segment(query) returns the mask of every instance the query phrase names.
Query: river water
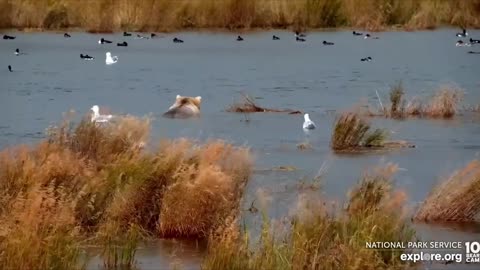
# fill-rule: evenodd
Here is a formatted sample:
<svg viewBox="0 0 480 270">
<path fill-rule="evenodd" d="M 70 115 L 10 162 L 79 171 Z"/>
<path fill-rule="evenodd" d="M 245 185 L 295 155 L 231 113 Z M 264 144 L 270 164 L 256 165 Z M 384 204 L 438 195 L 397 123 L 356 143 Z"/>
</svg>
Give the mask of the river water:
<svg viewBox="0 0 480 270">
<path fill-rule="evenodd" d="M 154 115 L 152 141 L 162 137 L 188 137 L 202 140 L 221 138 L 236 144 L 250 146 L 255 155 L 257 173 L 251 179 L 244 198 L 246 208 L 261 189 L 271 197 L 266 211 L 274 218 L 285 216 L 293 206 L 298 194 L 294 188 L 300 180 L 315 176 L 323 163 L 327 171 L 322 180 L 322 191 L 327 197 L 341 201 L 366 169 L 381 163 L 394 162 L 401 167 L 394 184 L 407 192 L 412 208 L 422 200 L 439 180 L 478 156 L 480 149 L 480 117 L 465 115 L 449 121 L 437 120 L 407 120 L 371 119 L 375 126 L 389 129 L 393 138 L 411 141 L 418 147 L 389 153 L 348 156 L 333 154 L 328 146 L 336 111 L 347 109 L 363 100 L 377 106 L 376 89 L 384 103 L 388 100 L 389 86 L 399 80 L 403 82 L 407 96 L 430 96 L 440 85 L 452 84 L 464 89 L 465 105 L 480 104 L 480 55 L 466 54 L 469 50 L 480 51 L 480 47 L 455 47 L 457 29 L 444 29 L 435 31 L 403 32 L 385 32 L 376 34 L 380 39 L 365 39 L 353 36 L 350 31 L 322 32 L 309 33 L 305 43 L 296 42 L 290 32 L 276 31 L 245 34 L 243 42 L 237 42 L 235 34 L 191 32 L 160 35 L 154 39 L 137 40 L 120 34 L 108 35 L 72 33 L 72 38 L 64 39 L 62 33 L 13 33 L 18 38 L 0 42 L 0 149 L 21 143 L 32 143 L 41 139 L 47 126 L 62 119 L 62 113 L 73 109 L 80 115 L 86 114 L 92 105 L 97 104 L 115 114 Z M 179 259 L 185 269 L 197 269 L 205 250 L 205 244 L 165 240 L 139 250 L 138 257 L 140 269 L 166 268 Z M 225 108 L 239 97 L 242 92 L 257 98 L 258 103 L 267 107 L 296 109 L 308 112 L 318 128 L 306 136 L 302 129 L 303 116 L 275 113 L 251 114 L 247 123 L 244 115 L 225 112 Z M 160 117 L 174 101 L 176 94 L 188 96 L 202 96 L 202 118 L 194 120 L 173 120 Z M 469 228 L 418 226 L 420 237 L 431 240 L 472 240 L 480 238 L 479 225 Z M 293 172 L 266 172 L 262 169 L 285 165 L 297 167 Z M 104 64 L 106 50 L 118 56 L 120 61 L 111 67 Z M 97 44 L 101 37 L 117 42 L 128 41 L 129 47 Z M 298 151 L 296 145 L 307 140 L 313 147 L 313 151 Z M 258 225 L 259 218 L 245 213 L 245 218 L 252 227 Z M 80 53 L 95 56 L 95 61 L 84 61 L 78 57 Z M 184 40 L 184 44 L 173 44 L 171 39 L 176 36 Z M 480 39 L 480 31 L 470 31 L 470 36 Z M 26 55 L 14 56 L 15 48 L 21 49 Z M 322 40 L 334 42 L 335 46 L 322 46 Z M 373 62 L 360 62 L 366 56 L 373 57 Z M 282 40 L 272 41 L 272 34 L 279 36 Z M 93 261 L 89 267 L 96 268 L 100 262 Z M 7 65 L 12 65 L 14 72 L 8 72 Z"/>
</svg>

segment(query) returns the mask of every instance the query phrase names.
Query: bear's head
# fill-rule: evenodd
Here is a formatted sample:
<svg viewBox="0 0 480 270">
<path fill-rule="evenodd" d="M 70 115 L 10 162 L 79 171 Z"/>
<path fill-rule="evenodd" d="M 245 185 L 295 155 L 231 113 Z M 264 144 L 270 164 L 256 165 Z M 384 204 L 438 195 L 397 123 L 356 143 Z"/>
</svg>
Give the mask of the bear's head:
<svg viewBox="0 0 480 270">
<path fill-rule="evenodd" d="M 193 97 L 189 97 L 177 95 L 174 103 L 164 115 L 164 116 L 172 118 L 186 118 L 200 115 L 201 96 Z"/>
</svg>

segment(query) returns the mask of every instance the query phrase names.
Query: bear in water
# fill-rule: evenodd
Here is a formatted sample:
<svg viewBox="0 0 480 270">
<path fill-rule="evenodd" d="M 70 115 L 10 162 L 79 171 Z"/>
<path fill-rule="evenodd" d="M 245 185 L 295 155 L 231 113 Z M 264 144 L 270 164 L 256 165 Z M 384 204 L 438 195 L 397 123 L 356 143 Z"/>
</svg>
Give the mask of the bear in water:
<svg viewBox="0 0 480 270">
<path fill-rule="evenodd" d="M 176 98 L 175 103 L 170 107 L 168 111 L 163 114 L 164 117 L 173 118 L 180 118 L 199 117 L 200 113 L 201 96 L 193 97 L 188 97 L 177 95 Z"/>
</svg>

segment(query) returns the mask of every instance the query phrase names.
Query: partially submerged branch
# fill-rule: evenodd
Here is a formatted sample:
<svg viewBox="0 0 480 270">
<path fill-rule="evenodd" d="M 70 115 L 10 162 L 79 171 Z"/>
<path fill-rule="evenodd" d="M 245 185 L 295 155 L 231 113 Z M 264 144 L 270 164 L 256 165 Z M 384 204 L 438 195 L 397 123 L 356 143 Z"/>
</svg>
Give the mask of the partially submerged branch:
<svg viewBox="0 0 480 270">
<path fill-rule="evenodd" d="M 276 112 L 294 114 L 300 114 L 301 112 L 302 111 L 287 109 L 279 109 L 267 108 L 259 106 L 254 100 L 253 98 L 245 94 L 242 94 L 243 99 L 240 101 L 236 102 L 228 107 L 226 110 L 228 112 L 245 113 L 266 112 Z"/>
</svg>

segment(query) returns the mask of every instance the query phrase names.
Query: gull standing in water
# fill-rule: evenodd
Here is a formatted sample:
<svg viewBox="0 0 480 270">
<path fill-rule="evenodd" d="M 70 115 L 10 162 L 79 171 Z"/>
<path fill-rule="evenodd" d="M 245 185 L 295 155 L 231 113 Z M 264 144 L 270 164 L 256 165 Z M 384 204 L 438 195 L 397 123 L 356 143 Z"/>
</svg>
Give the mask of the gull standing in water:
<svg viewBox="0 0 480 270">
<path fill-rule="evenodd" d="M 93 112 L 93 114 L 91 118 L 91 122 L 98 123 L 105 123 L 109 121 L 114 116 L 110 115 L 101 115 L 99 112 L 99 107 L 98 105 L 94 105 L 91 109 Z"/>
<path fill-rule="evenodd" d="M 314 122 L 310 120 L 309 115 L 307 112 L 305 115 L 304 113 L 304 118 L 303 129 L 306 130 L 311 130 L 316 128 L 316 126 Z"/>
<path fill-rule="evenodd" d="M 112 56 L 110 52 L 106 52 L 106 59 L 105 61 L 107 65 L 111 65 L 117 63 L 118 59 L 118 57 L 116 56 Z"/>
</svg>

